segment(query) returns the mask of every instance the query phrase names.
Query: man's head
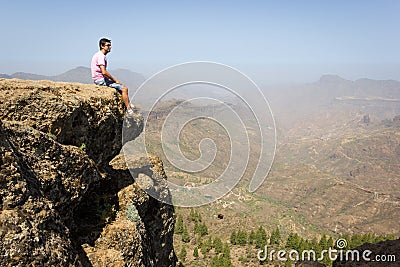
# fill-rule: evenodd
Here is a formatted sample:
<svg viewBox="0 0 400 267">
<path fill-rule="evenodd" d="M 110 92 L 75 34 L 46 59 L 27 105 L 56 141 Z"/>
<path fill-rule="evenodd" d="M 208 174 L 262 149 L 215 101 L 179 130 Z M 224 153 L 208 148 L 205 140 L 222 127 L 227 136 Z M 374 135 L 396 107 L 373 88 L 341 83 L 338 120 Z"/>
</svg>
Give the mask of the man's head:
<svg viewBox="0 0 400 267">
<path fill-rule="evenodd" d="M 107 53 L 110 52 L 111 46 L 111 40 L 110 40 L 106 38 L 101 38 L 99 42 L 99 46 L 100 50 L 104 49 Z"/>
</svg>

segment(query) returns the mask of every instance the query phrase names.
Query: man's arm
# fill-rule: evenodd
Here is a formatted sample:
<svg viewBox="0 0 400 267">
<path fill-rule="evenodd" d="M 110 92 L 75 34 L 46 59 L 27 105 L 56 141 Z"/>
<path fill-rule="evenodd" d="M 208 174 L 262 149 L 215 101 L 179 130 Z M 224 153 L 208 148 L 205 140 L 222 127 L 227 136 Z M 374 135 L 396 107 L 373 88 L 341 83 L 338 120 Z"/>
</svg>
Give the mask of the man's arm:
<svg viewBox="0 0 400 267">
<path fill-rule="evenodd" d="M 103 75 L 109 79 L 115 82 L 115 83 L 119 83 L 120 85 L 120 82 L 111 75 L 106 69 L 104 65 L 100 65 L 100 68 Z"/>
</svg>

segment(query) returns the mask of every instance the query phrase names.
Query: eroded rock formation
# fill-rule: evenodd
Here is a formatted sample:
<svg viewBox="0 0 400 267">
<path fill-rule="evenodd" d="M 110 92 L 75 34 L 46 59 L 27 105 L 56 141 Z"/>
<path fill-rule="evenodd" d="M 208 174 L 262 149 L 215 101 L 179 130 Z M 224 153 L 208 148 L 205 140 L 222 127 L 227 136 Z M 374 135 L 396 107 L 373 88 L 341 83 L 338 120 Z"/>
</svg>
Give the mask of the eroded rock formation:
<svg viewBox="0 0 400 267">
<path fill-rule="evenodd" d="M 0 238 L 0 266 L 175 266 L 176 260 L 172 244 L 174 221 L 174 208 L 151 198 L 134 181 L 144 175 L 156 184 L 155 190 L 165 197 L 170 197 L 165 181 L 166 177 L 160 159 L 143 155 L 130 155 L 128 159 L 135 163 L 129 172 L 123 155 L 118 155 L 122 146 L 122 127 L 124 119 L 124 110 L 119 94 L 110 88 L 72 83 L 58 83 L 47 81 L 29 81 L 0 79 Z M 143 130 L 143 120 L 139 113 L 130 118 L 127 131 L 132 139 L 136 138 Z M 133 219 L 127 208 L 137 210 L 138 217 Z"/>
</svg>

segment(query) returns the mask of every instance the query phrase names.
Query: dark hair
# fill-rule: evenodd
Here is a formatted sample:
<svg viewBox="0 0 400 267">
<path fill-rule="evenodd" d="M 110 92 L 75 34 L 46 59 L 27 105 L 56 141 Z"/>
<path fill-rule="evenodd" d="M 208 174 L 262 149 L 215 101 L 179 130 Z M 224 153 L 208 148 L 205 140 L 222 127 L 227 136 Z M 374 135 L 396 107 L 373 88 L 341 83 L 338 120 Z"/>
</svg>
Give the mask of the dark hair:
<svg viewBox="0 0 400 267">
<path fill-rule="evenodd" d="M 103 46 L 107 43 L 111 43 L 111 40 L 110 40 L 106 38 L 102 38 L 101 40 L 100 38 L 99 44 L 100 51 L 102 47 Z"/>
</svg>

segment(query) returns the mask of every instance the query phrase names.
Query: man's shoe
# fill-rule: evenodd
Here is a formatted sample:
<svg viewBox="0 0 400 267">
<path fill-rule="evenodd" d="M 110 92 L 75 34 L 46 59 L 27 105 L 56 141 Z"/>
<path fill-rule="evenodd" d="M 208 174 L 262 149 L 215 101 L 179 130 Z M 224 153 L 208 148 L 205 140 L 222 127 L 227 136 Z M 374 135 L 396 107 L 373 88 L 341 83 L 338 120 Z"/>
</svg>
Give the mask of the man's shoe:
<svg viewBox="0 0 400 267">
<path fill-rule="evenodd" d="M 138 110 L 138 106 L 137 108 L 134 104 L 130 104 L 131 108 L 133 111 L 137 111 Z"/>
</svg>

